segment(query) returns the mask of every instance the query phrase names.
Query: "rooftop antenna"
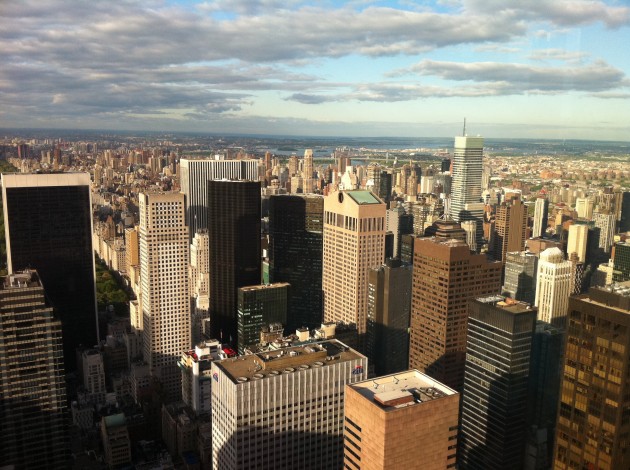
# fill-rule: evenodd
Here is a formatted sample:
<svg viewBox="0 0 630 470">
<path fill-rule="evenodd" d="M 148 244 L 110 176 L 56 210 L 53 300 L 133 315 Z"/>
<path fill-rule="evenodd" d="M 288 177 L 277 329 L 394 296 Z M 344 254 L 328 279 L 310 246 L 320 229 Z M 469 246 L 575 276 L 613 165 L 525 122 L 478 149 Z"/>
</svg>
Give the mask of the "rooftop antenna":
<svg viewBox="0 0 630 470">
<path fill-rule="evenodd" d="M 466 136 L 466 118 L 464 118 L 463 131 L 463 132 L 462 136 Z"/>
</svg>

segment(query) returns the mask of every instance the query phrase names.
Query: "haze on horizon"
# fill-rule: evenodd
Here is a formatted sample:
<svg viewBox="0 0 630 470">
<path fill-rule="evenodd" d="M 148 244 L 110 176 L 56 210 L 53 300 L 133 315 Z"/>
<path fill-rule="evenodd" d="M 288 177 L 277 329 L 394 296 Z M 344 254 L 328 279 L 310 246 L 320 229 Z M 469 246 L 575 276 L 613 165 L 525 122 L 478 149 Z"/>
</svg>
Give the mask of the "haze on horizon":
<svg viewBox="0 0 630 470">
<path fill-rule="evenodd" d="M 463 118 L 467 116 L 469 133 L 498 138 L 544 138 L 630 141 L 630 56 L 625 52 L 630 40 L 630 8 L 621 0 L 528 0 L 516 3 L 497 0 L 378 1 L 226 0 L 207 1 L 161 0 L 86 2 L 78 0 L 29 0 L 5 3 L 0 12 L 0 127 L 96 129 L 319 136 L 449 136 L 460 132 Z"/>
</svg>

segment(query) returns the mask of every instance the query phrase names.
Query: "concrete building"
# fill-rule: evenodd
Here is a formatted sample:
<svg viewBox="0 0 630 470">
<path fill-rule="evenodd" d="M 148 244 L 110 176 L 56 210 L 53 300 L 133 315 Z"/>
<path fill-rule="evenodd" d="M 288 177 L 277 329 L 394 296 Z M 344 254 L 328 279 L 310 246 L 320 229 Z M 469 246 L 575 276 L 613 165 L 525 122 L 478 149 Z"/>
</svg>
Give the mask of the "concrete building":
<svg viewBox="0 0 630 470">
<path fill-rule="evenodd" d="M 403 265 L 400 260 L 388 258 L 383 266 L 370 269 L 368 276 L 368 305 L 366 339 L 366 353 L 368 357 L 376 375 L 384 375 L 408 369 L 409 345 L 409 333 L 412 277 L 413 267 L 409 265 Z"/>
<path fill-rule="evenodd" d="M 466 334 L 468 315 L 468 299 L 497 294 L 501 286 L 502 263 L 489 261 L 484 254 L 472 254 L 466 242 L 449 239 L 428 238 L 415 240 L 415 245 L 411 313 L 411 329 L 409 366 L 422 371 L 456 390 L 461 390 L 463 385 L 466 348 Z"/>
<path fill-rule="evenodd" d="M 455 468 L 459 404 L 460 398 L 458 393 L 417 370 L 409 370 L 356 383 L 346 386 L 344 433 L 344 469 L 393 470 L 419 468 L 426 470 L 440 470 Z"/>
<path fill-rule="evenodd" d="M 615 214 L 609 211 L 595 211 L 593 215 L 594 226 L 599 229 L 599 248 L 603 250 L 605 253 L 609 253 L 614 242 L 614 238 L 616 225 Z"/>
<path fill-rule="evenodd" d="M 564 328 L 566 318 L 568 302 L 572 287 L 572 263 L 564 258 L 562 251 L 557 248 L 549 248 L 541 253 L 538 265 L 535 305 L 538 307 L 538 319 L 551 324 L 557 327 Z"/>
<path fill-rule="evenodd" d="M 186 211 L 186 222 L 189 228 L 189 243 L 192 243 L 192 239 L 199 229 L 208 228 L 208 204 L 209 200 L 208 187 L 208 181 L 219 180 L 235 180 L 258 181 L 258 160 L 235 160 L 182 158 L 180 162 L 180 173 L 181 192 L 185 195 Z"/>
<path fill-rule="evenodd" d="M 222 470 L 263 467 L 277 469 L 302 469 L 341 468 L 343 456 L 344 393 L 345 385 L 367 379 L 367 358 L 336 340 L 322 342 L 219 361 L 212 364 L 212 395 L 213 469 Z"/>
<path fill-rule="evenodd" d="M 181 374 L 176 364 L 181 352 L 190 349 L 191 333 L 190 300 L 188 282 L 188 266 L 189 254 L 188 229 L 184 222 L 185 216 L 184 195 L 175 193 L 140 193 L 139 198 L 140 222 L 140 255 L 143 325 L 143 356 L 149 366 L 151 375 L 159 380 L 165 393 L 167 400 L 179 400 L 181 396 Z"/>
<path fill-rule="evenodd" d="M 575 207 L 578 217 L 587 220 L 591 220 L 593 216 L 594 202 L 593 198 L 581 197 L 577 197 L 575 203 Z"/>
<path fill-rule="evenodd" d="M 630 383 L 628 373 L 630 362 L 630 281 L 606 288 L 591 288 L 587 294 L 570 297 L 568 317 L 572 327 L 568 328 L 562 377 L 561 394 L 556 432 L 553 468 L 559 470 L 579 468 L 594 468 L 605 470 L 630 468 L 630 456 L 627 439 L 630 432 L 630 421 L 626 418 L 630 405 Z"/>
<path fill-rule="evenodd" d="M 505 259 L 504 282 L 502 289 L 502 294 L 516 300 L 528 303 L 533 305 L 535 301 L 537 270 L 538 257 L 533 254 L 526 251 L 507 253 Z"/>
<path fill-rule="evenodd" d="M 237 296 L 239 287 L 261 284 L 261 255 L 260 232 L 261 206 L 260 183 L 247 181 L 208 181 L 208 221 L 210 272 L 210 336 L 224 342 L 237 343 Z"/>
<path fill-rule="evenodd" d="M 211 375 L 210 371 L 212 362 L 218 360 L 226 359 L 227 355 L 223 350 L 221 344 L 215 340 L 208 340 L 198 344 L 192 349 L 182 353 L 178 364 L 182 374 L 182 401 L 194 411 L 198 415 L 209 415 L 211 411 Z"/>
<path fill-rule="evenodd" d="M 98 342 L 94 254 L 92 244 L 92 213 L 89 173 L 19 174 L 2 174 L 2 195 L 4 214 L 8 272 L 16 272 L 26 269 L 36 269 L 50 299 L 56 309 L 63 326 L 64 361 L 67 372 L 73 371 L 76 366 L 76 349 L 81 345 L 90 347 Z"/>
<path fill-rule="evenodd" d="M 533 221 L 532 238 L 539 238 L 543 237 L 546 233 L 547 226 L 548 222 L 548 212 L 549 200 L 545 197 L 538 197 L 536 200 Z"/>
<path fill-rule="evenodd" d="M 578 261 L 582 262 L 586 262 L 588 241 L 589 227 L 585 224 L 574 224 L 569 227 L 567 246 L 567 255 L 570 257 L 572 253 L 577 253 Z"/>
<path fill-rule="evenodd" d="M 385 221 L 386 207 L 384 203 L 369 191 L 358 190 L 336 192 L 325 197 L 324 204 L 323 263 L 322 280 L 324 311 L 324 322 L 338 322 L 357 325 L 358 335 L 365 335 L 367 324 L 367 293 L 369 269 L 380 266 L 384 261 L 385 237 Z"/>
<path fill-rule="evenodd" d="M 461 425 L 458 464 L 462 470 L 488 470 L 523 469 L 525 440 L 527 433 L 527 409 L 531 349 L 536 320 L 536 312 L 529 304 L 513 301 L 506 301 L 501 295 L 470 300 L 469 306 L 467 355 L 461 414 Z"/>
<path fill-rule="evenodd" d="M 207 229 L 200 229 L 194 236 L 190 249 L 189 285 L 191 300 L 191 340 L 192 344 L 196 344 L 204 339 L 204 333 L 209 333 L 209 272 L 210 268 L 209 249 L 209 238 Z"/>
<path fill-rule="evenodd" d="M 121 413 L 102 417 L 100 425 L 103 448 L 105 456 L 105 462 L 109 469 L 116 469 L 126 465 L 131 464 L 131 443 L 124 413 Z"/>
<path fill-rule="evenodd" d="M 246 347 L 259 343 L 261 328 L 272 323 L 278 323 L 285 325 L 287 321 L 287 298 L 289 287 L 289 283 L 274 283 L 242 287 L 238 289 L 237 317 L 238 343 L 239 354 L 244 354 Z"/>
<path fill-rule="evenodd" d="M 26 271 L 9 275 L 0 284 L 0 399 L 0 462 L 4 465 L 13 465 L 17 468 L 40 469 L 65 469 L 67 461 L 66 388 L 63 365 L 62 334 L 62 322 L 54 315 L 52 307 L 48 304 L 42 283 L 36 271 Z"/>
<path fill-rule="evenodd" d="M 105 378 L 105 372 L 103 358 L 100 352 L 95 349 L 89 349 L 82 352 L 82 367 L 83 385 L 92 402 L 97 405 L 103 405 L 105 402 L 106 389 Z"/>
<path fill-rule="evenodd" d="M 526 206 L 518 199 L 514 199 L 503 203 L 496 207 L 493 241 L 491 251 L 496 259 L 505 262 L 507 252 L 519 252 L 524 250 L 525 246 L 528 213 Z"/>
<path fill-rule="evenodd" d="M 303 176 L 303 193 L 309 194 L 313 193 L 314 188 L 313 169 L 313 149 L 306 149 L 304 153 Z"/>
</svg>

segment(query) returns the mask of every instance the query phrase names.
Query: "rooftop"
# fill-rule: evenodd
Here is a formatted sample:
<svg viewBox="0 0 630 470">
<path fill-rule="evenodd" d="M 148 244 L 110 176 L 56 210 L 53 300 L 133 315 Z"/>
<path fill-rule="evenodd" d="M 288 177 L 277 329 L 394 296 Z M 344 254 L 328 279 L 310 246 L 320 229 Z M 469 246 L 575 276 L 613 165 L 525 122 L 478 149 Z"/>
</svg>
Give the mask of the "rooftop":
<svg viewBox="0 0 630 470">
<path fill-rule="evenodd" d="M 264 284 L 247 286 L 239 288 L 241 290 L 245 292 L 252 291 L 271 289 L 277 288 L 288 287 L 290 286 L 290 284 L 286 282 L 276 282 L 278 283 Z"/>
<path fill-rule="evenodd" d="M 360 359 L 364 356 L 335 339 L 309 344 L 231 358 L 214 363 L 235 383 L 240 383 L 274 376 L 284 373 L 291 373 L 297 370 L 304 370 L 314 367 L 325 367 L 334 364 L 356 359 Z"/>
<path fill-rule="evenodd" d="M 383 202 L 370 191 L 362 190 L 351 190 L 349 191 L 344 191 L 344 193 L 353 199 L 356 203 L 360 205 L 367 204 L 383 204 Z"/>
<path fill-rule="evenodd" d="M 21 272 L 10 274 L 6 276 L 2 285 L 2 289 L 19 288 L 33 287 L 37 287 L 41 285 L 38 274 L 35 270 L 26 270 Z"/>
<path fill-rule="evenodd" d="M 403 372 L 376 378 L 352 384 L 348 386 L 386 411 L 390 411 L 409 406 L 417 405 L 456 394 L 457 392 L 427 375 L 416 370 L 411 370 Z"/>
<path fill-rule="evenodd" d="M 486 297 L 480 298 L 475 299 L 479 302 L 487 304 L 492 304 L 496 307 L 500 308 L 505 311 L 510 313 L 517 314 L 532 311 L 532 306 L 528 303 L 524 302 L 515 300 L 510 298 L 499 295 L 494 295 Z"/>
</svg>

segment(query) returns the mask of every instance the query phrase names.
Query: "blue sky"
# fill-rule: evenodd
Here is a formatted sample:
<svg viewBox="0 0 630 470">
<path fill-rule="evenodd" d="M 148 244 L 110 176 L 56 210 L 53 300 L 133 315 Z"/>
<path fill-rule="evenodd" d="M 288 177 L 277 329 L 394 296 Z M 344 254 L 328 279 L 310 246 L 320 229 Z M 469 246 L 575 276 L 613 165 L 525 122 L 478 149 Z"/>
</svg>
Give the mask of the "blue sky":
<svg viewBox="0 0 630 470">
<path fill-rule="evenodd" d="M 0 127 L 43 127 L 197 131 L 271 134 L 365 136 L 450 136 L 459 131 L 466 116 L 470 132 L 492 137 L 572 138 L 630 141 L 630 8 L 626 2 L 610 0 L 495 0 L 383 1 L 219 0 L 215 1 L 135 0 L 96 2 L 73 0 L 26 0 L 3 4 L 0 16 Z"/>
</svg>

